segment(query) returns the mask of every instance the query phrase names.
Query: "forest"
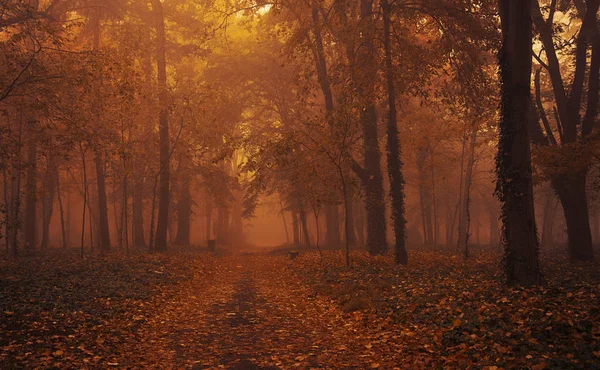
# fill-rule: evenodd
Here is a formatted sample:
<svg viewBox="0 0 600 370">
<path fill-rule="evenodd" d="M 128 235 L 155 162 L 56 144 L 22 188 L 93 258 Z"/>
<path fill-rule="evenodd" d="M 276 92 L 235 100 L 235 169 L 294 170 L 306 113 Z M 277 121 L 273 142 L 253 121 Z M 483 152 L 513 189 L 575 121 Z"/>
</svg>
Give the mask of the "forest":
<svg viewBox="0 0 600 370">
<path fill-rule="evenodd" d="M 600 369 L 600 269 L 597 260 L 600 227 L 600 0 L 0 0 L 0 364 L 0 368 L 358 369 Z"/>
</svg>

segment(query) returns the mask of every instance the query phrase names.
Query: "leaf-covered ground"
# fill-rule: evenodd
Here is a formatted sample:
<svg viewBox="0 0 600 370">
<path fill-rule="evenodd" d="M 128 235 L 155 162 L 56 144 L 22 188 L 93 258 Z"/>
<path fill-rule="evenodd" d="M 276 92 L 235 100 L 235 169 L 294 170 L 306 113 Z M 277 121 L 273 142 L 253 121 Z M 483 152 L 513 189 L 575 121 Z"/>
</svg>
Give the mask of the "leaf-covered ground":
<svg viewBox="0 0 600 370">
<path fill-rule="evenodd" d="M 332 298 L 349 316 L 363 319 L 370 350 L 381 355 L 381 364 L 384 368 L 403 367 L 465 368 L 592 369 L 600 368 L 600 270 L 596 264 L 570 264 L 563 254 L 554 252 L 542 258 L 547 285 L 530 289 L 510 289 L 502 285 L 499 255 L 489 253 L 479 253 L 468 261 L 448 253 L 412 252 L 409 267 L 395 267 L 390 257 L 372 258 L 355 255 L 353 268 L 349 270 L 342 263 L 342 256 L 326 255 L 325 264 L 320 264 L 318 255 L 307 255 L 299 259 L 293 269 L 298 277 L 320 294 Z"/>
<path fill-rule="evenodd" d="M 395 267 L 389 257 L 369 258 L 360 253 L 353 254 L 353 269 L 344 268 L 341 253 L 327 252 L 323 262 L 317 253 L 306 252 L 291 261 L 286 255 L 234 254 L 223 256 L 195 253 L 126 257 L 118 256 L 82 261 L 71 258 L 26 259 L 0 264 L 0 363 L 2 368 L 101 368 L 284 369 L 507 368 L 600 368 L 599 269 L 594 265 L 572 265 L 557 255 L 543 258 L 548 285 L 537 289 L 519 290 L 503 288 L 496 256 L 481 253 L 469 261 L 439 253 L 413 252 L 410 267 Z"/>
</svg>

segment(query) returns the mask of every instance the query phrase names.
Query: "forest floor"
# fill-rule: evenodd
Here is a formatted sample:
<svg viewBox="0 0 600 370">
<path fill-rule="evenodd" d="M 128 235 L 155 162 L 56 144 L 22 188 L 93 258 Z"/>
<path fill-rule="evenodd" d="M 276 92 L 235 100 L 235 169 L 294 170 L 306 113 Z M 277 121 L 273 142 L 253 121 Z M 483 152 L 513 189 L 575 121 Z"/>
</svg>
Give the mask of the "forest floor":
<svg viewBox="0 0 600 370">
<path fill-rule="evenodd" d="M 113 255 L 80 261 L 73 257 L 43 257 L 0 262 L 0 368 L 119 368 L 266 369 L 361 369 L 466 368 L 489 369 L 600 368 L 600 268 L 595 264 L 570 265 L 559 252 L 542 257 L 547 284 L 534 289 L 509 289 L 503 286 L 498 255 L 479 251 L 468 262 L 449 253 L 413 251 L 409 267 L 394 266 L 391 257 L 371 258 L 354 251 L 352 269 L 345 268 L 341 252 L 327 251 L 322 259 L 317 252 L 305 252 L 292 261 L 286 254 L 232 253 L 216 256 L 201 252 L 127 256 Z"/>
</svg>

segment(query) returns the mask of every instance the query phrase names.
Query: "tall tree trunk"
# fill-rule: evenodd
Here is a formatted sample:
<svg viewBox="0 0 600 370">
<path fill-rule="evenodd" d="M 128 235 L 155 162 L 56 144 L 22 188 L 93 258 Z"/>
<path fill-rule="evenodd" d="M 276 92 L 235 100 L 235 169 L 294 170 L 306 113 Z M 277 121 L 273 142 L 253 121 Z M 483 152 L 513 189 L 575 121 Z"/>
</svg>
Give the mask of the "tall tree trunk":
<svg viewBox="0 0 600 370">
<path fill-rule="evenodd" d="M 146 244 L 144 232 L 143 204 L 144 180 L 141 174 L 138 173 L 134 180 L 133 199 L 133 244 L 136 248 L 148 246 Z"/>
<path fill-rule="evenodd" d="M 150 223 L 149 234 L 149 243 L 148 245 L 150 254 L 156 252 L 155 245 L 155 225 L 156 205 L 157 195 L 158 179 L 157 175 L 154 180 L 153 189 L 153 193 L 151 207 Z M 166 239 L 166 234 L 165 237 Z"/>
<path fill-rule="evenodd" d="M 66 199 L 65 232 L 65 236 L 66 240 L 65 242 L 67 246 L 71 245 L 72 221 L 72 208 L 71 195 L 71 191 L 67 191 L 66 194 Z M 57 188 L 59 189 L 60 188 L 57 184 Z"/>
<path fill-rule="evenodd" d="M 433 222 L 433 227 L 432 244 L 434 251 L 437 246 L 439 233 L 438 216 L 436 197 L 435 179 L 434 160 L 434 152 L 433 148 L 430 148 L 431 154 L 431 167 L 430 165 L 431 172 L 432 202 L 432 206 L 433 216 L 432 214 Z"/>
<path fill-rule="evenodd" d="M 286 244 L 289 244 L 290 242 L 288 228 L 285 216 L 285 211 L 283 205 L 283 203 L 280 199 L 280 212 L 282 219 L 283 224 L 286 237 Z"/>
<path fill-rule="evenodd" d="M 355 220 L 354 211 L 354 205 L 352 191 L 351 189 L 347 189 L 348 194 L 345 199 L 346 201 L 345 206 L 347 209 L 347 220 L 348 226 L 347 224 L 348 229 L 347 236 L 348 240 L 347 241 L 349 246 L 355 247 L 357 246 L 357 242 L 355 229 L 355 225 L 354 218 Z"/>
<path fill-rule="evenodd" d="M 157 41 L 156 57 L 157 61 L 159 93 L 159 101 L 160 111 L 159 115 L 160 167 L 159 204 L 155 242 L 156 250 L 164 253 L 167 249 L 167 233 L 169 218 L 170 188 L 169 190 L 170 176 L 169 159 L 170 155 L 169 150 L 168 98 L 167 91 L 165 23 L 162 4 L 160 0 L 152 0 L 152 6 L 156 23 Z"/>
<path fill-rule="evenodd" d="M 10 251 L 11 229 L 11 217 L 12 213 L 11 196 L 9 193 L 8 171 L 5 166 L 3 169 L 3 184 L 4 206 L 4 239 L 6 251 L 7 255 L 8 255 Z"/>
<path fill-rule="evenodd" d="M 567 228 L 568 244 L 568 250 L 571 260 L 578 261 L 590 261 L 594 259 L 594 256 L 588 210 L 588 206 L 586 192 L 586 184 L 587 170 L 583 170 L 576 174 L 568 176 L 563 175 L 552 180 L 553 186 L 556 191 L 563 208 Z"/>
<path fill-rule="evenodd" d="M 553 235 L 555 212 L 555 202 L 556 204 L 555 196 L 552 192 L 548 192 L 544 203 L 543 216 L 543 222 L 541 238 L 541 245 L 544 247 L 550 247 L 554 245 Z"/>
<path fill-rule="evenodd" d="M 469 257 L 469 252 L 468 245 L 469 241 L 470 219 L 470 191 L 472 180 L 472 176 L 475 154 L 475 147 L 477 135 L 477 127 L 473 125 L 470 136 L 469 141 L 468 155 L 466 167 L 466 173 L 462 182 L 464 187 L 462 193 L 461 202 L 461 206 L 458 231 L 458 248 L 463 250 L 465 259 Z"/>
<path fill-rule="evenodd" d="M 23 153 L 22 155 L 23 137 L 23 114 L 21 111 L 19 119 L 18 142 L 17 155 L 13 163 L 12 174 L 12 191 L 11 191 L 13 199 L 11 203 L 13 209 L 11 231 L 12 240 L 11 240 L 13 256 L 18 256 L 19 252 L 18 248 L 19 238 L 19 230 L 21 214 L 21 189 L 22 167 L 22 161 Z"/>
<path fill-rule="evenodd" d="M 387 249 L 384 193 L 381 166 L 381 154 L 379 148 L 375 85 L 377 78 L 375 39 L 376 32 L 374 21 L 373 0 L 360 0 L 360 26 L 355 35 L 360 38 L 357 49 L 352 37 L 346 37 L 345 50 L 350 69 L 352 87 L 356 92 L 359 98 L 359 123 L 362 130 L 364 153 L 364 168 L 353 159 L 351 163 L 352 169 L 361 180 L 365 193 L 365 203 L 367 223 L 367 249 L 371 255 L 383 254 Z M 343 28 L 349 32 L 347 10 L 345 2 L 337 1 L 335 8 L 342 20 Z"/>
<path fill-rule="evenodd" d="M 206 219 L 206 236 L 207 242 L 208 244 L 208 240 L 212 240 L 213 234 L 211 233 L 212 227 L 212 214 L 213 209 L 211 196 L 206 191 L 206 203 L 205 207 Z"/>
<path fill-rule="evenodd" d="M 365 188 L 367 220 L 367 245 L 370 255 L 376 255 L 382 254 L 387 250 L 384 191 L 383 186 L 383 178 L 381 170 L 381 155 L 379 147 L 378 127 L 375 95 L 375 84 L 377 79 L 375 37 L 375 26 L 373 18 L 373 0 L 360 0 L 360 26 L 361 44 L 356 52 L 356 56 L 353 62 L 357 78 L 356 82 L 362 105 L 360 112 L 360 122 L 362 129 L 364 148 L 364 172 L 363 181 Z"/>
<path fill-rule="evenodd" d="M 190 219 L 192 202 L 190 190 L 190 180 L 188 175 L 184 173 L 180 191 L 180 197 L 177 206 L 177 234 L 174 243 L 175 245 L 190 246 L 190 231 L 191 223 Z"/>
<path fill-rule="evenodd" d="M 498 179 L 496 193 L 501 201 L 503 228 L 503 239 L 505 243 L 505 270 L 508 284 L 528 286 L 541 283 L 542 277 L 539 261 L 539 252 L 535 220 L 530 145 L 528 123 L 530 118 L 531 100 L 530 90 L 532 65 L 531 58 L 532 38 L 531 1 L 498 0 L 502 27 L 503 43 L 499 55 L 502 101 L 501 108 L 500 135 L 496 160 Z"/>
<path fill-rule="evenodd" d="M 600 241 L 600 228 L 598 211 L 599 210 L 595 209 L 591 216 L 592 232 L 592 240 L 594 244 L 598 244 Z"/>
<path fill-rule="evenodd" d="M 27 144 L 27 167 L 26 176 L 24 222 L 23 229 L 24 243 L 24 247 L 31 252 L 36 248 L 37 224 L 37 138 L 34 131 L 35 130 L 36 120 L 34 116 L 29 116 L 27 119 L 28 139 Z"/>
<path fill-rule="evenodd" d="M 299 216 L 302 229 L 303 233 L 304 245 L 305 247 L 310 248 L 311 244 L 306 214 L 305 210 L 302 208 L 299 213 Z"/>
<path fill-rule="evenodd" d="M 426 147 L 421 147 L 418 149 L 416 161 L 419 175 L 419 196 L 421 215 L 421 220 L 423 232 L 423 241 L 425 245 L 431 245 L 433 237 L 431 210 L 431 197 L 430 190 L 428 186 L 429 181 L 427 173 L 426 162 L 428 155 L 428 151 Z"/>
<path fill-rule="evenodd" d="M 408 257 L 405 245 L 406 239 L 406 223 L 404 205 L 404 179 L 402 171 L 402 166 L 400 144 L 398 137 L 396 102 L 394 79 L 394 70 L 392 60 L 392 56 L 390 36 L 390 27 L 391 7 L 388 0 L 382 0 L 381 6 L 383 11 L 384 29 L 385 67 L 385 72 L 387 84 L 388 111 L 387 134 L 387 152 L 388 174 L 390 185 L 390 194 L 392 201 L 392 218 L 395 237 L 395 262 L 398 264 L 407 264 Z"/>
<path fill-rule="evenodd" d="M 97 182 L 99 226 L 99 246 L 101 251 L 105 252 L 110 250 L 110 239 L 108 217 L 108 210 L 106 184 L 106 178 L 104 168 L 104 163 L 101 151 L 102 150 L 98 148 L 95 153 L 94 161 L 96 170 Z M 94 35 L 93 48 L 95 52 L 99 51 L 100 45 L 100 26 L 101 8 L 98 4 L 95 9 L 96 13 L 93 19 L 93 37 Z M 100 115 L 98 111 L 99 107 L 93 107 L 96 111 L 96 116 L 97 124 L 100 124 Z M 90 225 L 90 230 L 92 229 L 92 225 Z M 90 211 L 90 217 L 92 214 Z"/>
<path fill-rule="evenodd" d="M 98 201 L 99 244 L 100 250 L 104 252 L 109 251 L 111 246 L 110 241 L 107 200 L 106 181 L 104 162 L 100 153 L 96 153 L 94 160 L 97 176 L 96 183 L 97 181 Z"/>
<path fill-rule="evenodd" d="M 453 245 L 452 242 L 452 223 L 453 213 L 448 194 L 444 197 L 445 218 L 444 223 L 445 232 L 446 236 L 446 246 L 450 247 L 449 246 Z"/>
<path fill-rule="evenodd" d="M 86 211 L 86 206 L 88 203 L 88 189 L 87 172 L 86 163 L 85 152 L 82 145 L 80 143 L 80 148 L 82 164 L 83 186 L 83 206 L 82 215 L 81 238 L 81 251 L 80 249 L 82 260 L 84 257 L 84 249 L 85 233 Z M 93 251 L 93 242 L 90 246 Z M 90 234 L 92 226 L 90 221 Z"/>
<path fill-rule="evenodd" d="M 41 249 L 48 249 L 50 236 L 49 235 L 51 218 L 52 218 L 54 207 L 54 198 L 56 193 L 57 185 L 56 181 L 58 168 L 57 167 L 56 160 L 52 154 L 49 154 L 47 158 L 47 164 L 45 180 L 45 188 L 43 204 L 43 223 Z"/>
<path fill-rule="evenodd" d="M 298 213 L 296 210 L 292 210 L 292 216 L 293 236 L 293 245 L 295 246 L 299 246 L 300 244 L 299 222 L 298 221 Z"/>
<path fill-rule="evenodd" d="M 568 68 L 562 68 L 554 39 L 554 23 L 543 18 L 539 2 L 532 2 L 532 15 L 543 46 L 547 61 L 545 68 L 549 75 L 556 104 L 556 116 L 561 125 L 561 144 L 584 143 L 594 129 L 598 110 L 598 105 L 600 78 L 600 41 L 597 17 L 600 1 L 585 1 L 585 6 L 580 7 L 576 4 L 584 2 L 575 2 L 581 22 L 581 28 L 577 34 L 573 65 L 568 69 L 574 72 L 570 88 L 566 87 L 562 73 Z M 586 179 L 590 164 L 585 162 L 589 158 L 580 158 L 584 163 L 576 173 L 557 175 L 551 181 L 563 207 L 567 228 L 569 255 L 573 261 L 590 261 L 594 259 L 594 255 L 589 220 L 589 213 L 586 195 Z M 590 59 L 587 88 L 587 100 L 583 121 L 581 115 L 587 66 Z M 591 44 L 591 58 L 588 58 L 588 48 Z"/>
<path fill-rule="evenodd" d="M 333 97 L 323 43 L 321 32 L 321 25 L 319 13 L 319 8 L 317 0 L 312 0 L 311 4 L 314 38 L 315 36 L 314 45 L 312 50 L 317 73 L 317 77 L 325 100 L 326 117 L 330 130 L 335 131 L 334 109 Z M 329 204 L 325 206 L 326 231 L 325 234 L 326 244 L 330 246 L 340 246 L 340 233 L 339 210 L 337 205 Z"/>
<path fill-rule="evenodd" d="M 121 214 L 121 228 L 125 244 L 126 252 L 129 253 L 129 244 L 128 221 L 128 204 L 129 194 L 128 185 L 127 166 L 125 158 L 123 161 L 123 167 L 124 171 L 123 176 L 122 191 Z"/>
<path fill-rule="evenodd" d="M 56 191 L 58 200 L 60 216 L 62 243 L 63 249 L 66 249 L 68 245 L 68 241 L 67 232 L 65 224 L 64 210 L 62 198 L 61 194 L 60 181 L 60 173 L 57 165 L 55 173 L 56 179 L 55 178 L 56 184 Z"/>
</svg>

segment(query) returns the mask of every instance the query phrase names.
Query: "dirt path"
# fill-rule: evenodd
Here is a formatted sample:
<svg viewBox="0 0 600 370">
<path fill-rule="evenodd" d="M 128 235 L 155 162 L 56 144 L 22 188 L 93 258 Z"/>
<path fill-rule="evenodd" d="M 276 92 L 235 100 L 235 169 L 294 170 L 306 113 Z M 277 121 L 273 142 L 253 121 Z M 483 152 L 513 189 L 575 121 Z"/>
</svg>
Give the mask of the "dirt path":
<svg viewBox="0 0 600 370">
<path fill-rule="evenodd" d="M 138 335 L 141 340 L 132 348 L 127 365 L 134 367 L 155 368 L 228 369 L 268 370 L 283 368 L 333 368 L 362 369 L 376 366 L 379 355 L 372 347 L 365 348 L 357 323 L 349 323 L 333 305 L 313 296 L 311 292 L 297 283 L 286 268 L 289 262 L 283 257 L 249 255 L 223 257 L 219 264 L 219 272 L 209 277 L 197 275 L 178 292 L 175 297 L 141 328 Z"/>
</svg>

